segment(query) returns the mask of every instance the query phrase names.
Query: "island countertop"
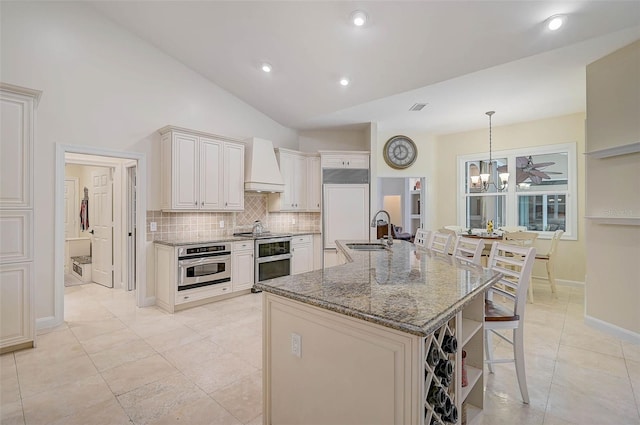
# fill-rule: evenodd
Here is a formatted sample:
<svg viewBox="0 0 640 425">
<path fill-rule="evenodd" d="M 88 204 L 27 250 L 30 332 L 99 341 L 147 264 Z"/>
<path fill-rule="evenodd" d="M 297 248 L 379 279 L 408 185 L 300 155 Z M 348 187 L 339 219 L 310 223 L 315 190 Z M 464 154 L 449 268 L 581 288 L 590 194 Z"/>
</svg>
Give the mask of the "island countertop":
<svg viewBox="0 0 640 425">
<path fill-rule="evenodd" d="M 427 336 L 460 310 L 476 296 L 497 281 L 502 275 L 490 270 L 453 261 L 451 256 L 442 256 L 418 247 L 411 243 L 397 240 L 389 249 L 373 251 L 358 251 L 350 249 L 348 243 L 366 243 L 370 241 L 337 241 L 337 247 L 347 259 L 347 263 L 333 267 L 256 283 L 255 287 L 267 292 L 356 318 L 420 336 Z"/>
</svg>

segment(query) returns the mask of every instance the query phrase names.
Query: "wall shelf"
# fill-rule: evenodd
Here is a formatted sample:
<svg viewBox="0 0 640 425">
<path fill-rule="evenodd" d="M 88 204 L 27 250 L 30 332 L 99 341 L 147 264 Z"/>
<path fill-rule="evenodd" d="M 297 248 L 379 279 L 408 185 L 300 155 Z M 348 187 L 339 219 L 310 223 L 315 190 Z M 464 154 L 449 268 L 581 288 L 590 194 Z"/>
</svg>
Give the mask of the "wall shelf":
<svg viewBox="0 0 640 425">
<path fill-rule="evenodd" d="M 599 224 L 612 225 L 625 225 L 640 226 L 640 217 L 621 217 L 599 216 L 585 216 L 585 218 Z"/>
<path fill-rule="evenodd" d="M 640 152 L 640 142 L 636 142 L 604 149 L 589 152 L 585 152 L 585 155 L 596 158 L 601 159 L 616 156 L 630 154 Z"/>
</svg>

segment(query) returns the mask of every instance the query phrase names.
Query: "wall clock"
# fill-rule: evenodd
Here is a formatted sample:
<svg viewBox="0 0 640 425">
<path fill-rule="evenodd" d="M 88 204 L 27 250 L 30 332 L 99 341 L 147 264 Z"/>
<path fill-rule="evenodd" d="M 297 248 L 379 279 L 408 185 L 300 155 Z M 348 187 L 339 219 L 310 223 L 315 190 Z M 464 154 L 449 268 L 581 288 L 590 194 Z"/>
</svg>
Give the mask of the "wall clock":
<svg viewBox="0 0 640 425">
<path fill-rule="evenodd" d="M 397 169 L 403 169 L 407 168 L 413 164 L 417 157 L 417 148 L 414 142 L 409 137 L 401 135 L 397 135 L 390 138 L 384 146 L 383 151 L 384 161 L 391 167 Z"/>
</svg>

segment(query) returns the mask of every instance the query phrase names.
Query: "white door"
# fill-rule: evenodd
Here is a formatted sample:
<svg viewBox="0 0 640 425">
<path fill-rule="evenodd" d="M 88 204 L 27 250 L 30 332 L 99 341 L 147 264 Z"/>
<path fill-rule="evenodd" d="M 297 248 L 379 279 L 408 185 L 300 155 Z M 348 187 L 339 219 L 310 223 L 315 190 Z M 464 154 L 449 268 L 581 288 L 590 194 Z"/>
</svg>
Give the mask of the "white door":
<svg viewBox="0 0 640 425">
<path fill-rule="evenodd" d="M 90 222 L 92 237 L 92 280 L 97 283 L 109 287 L 113 288 L 113 254 L 112 250 L 113 240 L 113 218 L 111 169 L 105 168 L 98 171 L 92 172 L 92 192 L 89 205 Z"/>
<path fill-rule="evenodd" d="M 64 193 L 65 209 L 65 239 L 78 237 L 78 224 L 80 209 L 79 199 L 77 194 L 78 184 L 78 179 L 65 179 Z"/>
<path fill-rule="evenodd" d="M 324 249 L 336 249 L 335 240 L 369 240 L 369 184 L 325 184 L 323 196 L 324 224 Z"/>
</svg>

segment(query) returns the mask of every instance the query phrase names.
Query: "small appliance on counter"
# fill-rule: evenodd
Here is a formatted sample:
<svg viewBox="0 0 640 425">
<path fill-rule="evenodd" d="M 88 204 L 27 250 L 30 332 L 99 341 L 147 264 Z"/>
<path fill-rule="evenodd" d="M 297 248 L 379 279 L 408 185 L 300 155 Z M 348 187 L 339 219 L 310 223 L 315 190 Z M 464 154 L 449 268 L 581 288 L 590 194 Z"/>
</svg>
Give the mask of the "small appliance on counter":
<svg viewBox="0 0 640 425">
<path fill-rule="evenodd" d="M 92 258 L 89 254 L 89 256 L 77 256 L 71 257 L 72 267 L 72 275 L 86 283 L 92 281 L 92 265 Z"/>
</svg>

